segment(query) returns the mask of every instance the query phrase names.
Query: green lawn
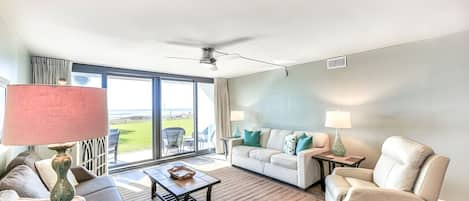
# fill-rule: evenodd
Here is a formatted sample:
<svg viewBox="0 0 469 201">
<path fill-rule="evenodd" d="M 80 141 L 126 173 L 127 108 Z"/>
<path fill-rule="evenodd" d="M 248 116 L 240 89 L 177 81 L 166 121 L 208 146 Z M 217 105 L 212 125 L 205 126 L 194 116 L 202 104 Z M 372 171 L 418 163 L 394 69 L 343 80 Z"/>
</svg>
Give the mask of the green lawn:
<svg viewBox="0 0 469 201">
<path fill-rule="evenodd" d="M 138 121 L 126 123 L 119 124 L 115 124 L 111 125 L 111 128 L 118 128 L 120 131 L 119 143 L 118 152 L 121 153 L 141 150 L 148 149 L 152 149 L 152 127 L 151 120 L 144 120 L 142 121 Z M 172 127 L 180 127 L 184 128 L 186 132 L 185 137 L 192 137 L 193 127 L 193 118 L 187 118 L 185 119 L 177 119 L 173 120 L 167 119 L 163 120 L 162 125 L 163 128 Z"/>
</svg>

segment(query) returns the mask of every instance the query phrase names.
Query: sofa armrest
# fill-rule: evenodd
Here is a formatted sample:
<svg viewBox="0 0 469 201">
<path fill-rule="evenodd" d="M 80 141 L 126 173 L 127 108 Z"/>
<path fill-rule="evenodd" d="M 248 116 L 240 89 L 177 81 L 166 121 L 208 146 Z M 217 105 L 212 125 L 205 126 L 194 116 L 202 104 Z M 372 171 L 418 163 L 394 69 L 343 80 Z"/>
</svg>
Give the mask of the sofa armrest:
<svg viewBox="0 0 469 201">
<path fill-rule="evenodd" d="M 360 168 L 342 167 L 336 167 L 333 172 L 333 174 L 345 177 L 350 177 L 371 182 L 373 179 L 373 170 L 371 169 Z"/>
<path fill-rule="evenodd" d="M 241 138 L 234 138 L 232 139 L 228 139 L 227 144 L 227 149 L 229 154 L 228 155 L 229 158 L 227 159 L 231 164 L 232 154 L 232 148 L 236 146 L 242 145 L 244 140 Z"/>
<path fill-rule="evenodd" d="M 297 154 L 297 158 L 298 178 L 298 186 L 303 187 L 301 188 L 306 188 L 308 187 L 315 182 L 320 179 L 320 174 L 319 165 L 317 161 L 313 159 L 312 160 L 312 156 L 323 153 L 329 151 L 329 149 L 327 148 L 313 148 L 305 150 Z"/>
<path fill-rule="evenodd" d="M 16 200 L 19 201 L 50 201 L 50 199 L 48 198 L 38 198 L 40 199 L 34 198 L 20 198 Z M 71 200 L 74 201 L 86 201 L 85 198 L 84 198 L 80 196 L 76 196 Z"/>
<path fill-rule="evenodd" d="M 86 181 L 96 178 L 96 175 L 83 167 L 75 167 L 70 169 L 73 174 L 78 182 L 80 183 Z"/>
<path fill-rule="evenodd" d="M 407 201 L 424 201 L 423 199 L 412 193 L 408 192 L 390 189 L 374 188 L 353 188 L 353 187 L 348 190 L 346 197 L 345 196 L 344 201 L 388 201 L 392 200 Z"/>
</svg>

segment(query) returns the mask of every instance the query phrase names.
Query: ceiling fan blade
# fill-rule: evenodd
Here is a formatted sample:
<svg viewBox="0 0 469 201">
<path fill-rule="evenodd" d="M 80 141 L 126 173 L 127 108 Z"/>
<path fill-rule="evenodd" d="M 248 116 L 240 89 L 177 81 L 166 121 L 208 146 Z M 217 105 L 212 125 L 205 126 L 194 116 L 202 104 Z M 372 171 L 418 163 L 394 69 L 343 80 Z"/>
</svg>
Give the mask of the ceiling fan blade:
<svg viewBox="0 0 469 201">
<path fill-rule="evenodd" d="M 172 57 L 168 56 L 165 58 L 171 59 L 186 60 L 198 61 L 199 63 L 200 59 L 191 58 L 181 57 Z"/>
<path fill-rule="evenodd" d="M 248 41 L 254 39 L 254 37 L 238 37 L 240 38 L 236 38 L 229 40 L 221 41 L 217 43 L 213 44 L 215 48 L 221 48 L 232 45 Z"/>
</svg>

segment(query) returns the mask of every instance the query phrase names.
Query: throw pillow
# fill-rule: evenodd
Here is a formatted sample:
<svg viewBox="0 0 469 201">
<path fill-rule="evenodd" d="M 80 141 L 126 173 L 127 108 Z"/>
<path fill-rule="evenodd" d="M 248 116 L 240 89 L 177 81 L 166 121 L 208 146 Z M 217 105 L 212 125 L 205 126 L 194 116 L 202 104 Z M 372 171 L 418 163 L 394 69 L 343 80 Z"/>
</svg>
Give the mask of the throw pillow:
<svg viewBox="0 0 469 201">
<path fill-rule="evenodd" d="M 312 136 L 307 136 L 305 133 L 298 138 L 298 140 L 296 148 L 296 154 L 304 150 L 306 150 L 310 148 L 312 144 Z"/>
<path fill-rule="evenodd" d="M 20 197 L 39 198 L 48 198 L 50 195 L 48 191 L 41 181 L 37 174 L 29 167 L 25 165 L 19 165 L 14 168 L 9 172 L 8 172 L 6 176 L 0 180 L 0 190 L 14 190 Z"/>
<path fill-rule="evenodd" d="M 295 155 L 296 153 L 297 140 L 297 136 L 295 135 L 289 135 L 285 137 L 284 145 L 283 148 L 283 152 L 290 155 Z"/>
<path fill-rule="evenodd" d="M 17 201 L 19 197 L 17 193 L 15 191 L 11 190 L 3 190 L 5 191 L 0 191 L 0 200 L 3 201 Z"/>
<path fill-rule="evenodd" d="M 39 175 L 46 186 L 49 190 L 50 191 L 52 190 L 57 180 L 57 174 L 53 168 L 52 167 L 52 159 L 47 159 L 43 160 L 37 161 L 36 160 L 35 165 Z M 73 185 L 71 186 L 77 186 L 78 184 L 77 180 L 76 179 L 71 171 L 69 170 L 67 174 L 68 181 Z"/>
<path fill-rule="evenodd" d="M 244 130 L 244 142 L 243 144 L 247 146 L 261 147 L 260 142 L 260 131 L 252 131 Z"/>
</svg>

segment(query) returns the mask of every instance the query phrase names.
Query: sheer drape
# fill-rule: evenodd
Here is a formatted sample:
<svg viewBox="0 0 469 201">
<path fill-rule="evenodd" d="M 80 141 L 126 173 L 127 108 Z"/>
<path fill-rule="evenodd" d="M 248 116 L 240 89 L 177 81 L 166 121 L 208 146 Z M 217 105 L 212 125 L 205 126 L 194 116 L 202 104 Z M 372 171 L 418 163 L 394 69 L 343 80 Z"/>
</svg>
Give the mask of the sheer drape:
<svg viewBox="0 0 469 201">
<path fill-rule="evenodd" d="M 70 84 L 71 72 L 71 68 L 72 62 L 66 60 L 34 56 L 32 58 L 33 80 L 33 84 L 57 84 L 57 81 L 61 79 L 65 79 L 69 85 Z"/>
<path fill-rule="evenodd" d="M 231 137 L 230 112 L 229 94 L 228 87 L 228 83 L 227 79 L 221 78 L 215 78 L 215 101 L 216 113 L 215 117 L 216 121 L 216 138 L 217 136 L 216 145 L 216 153 L 223 153 L 223 145 L 220 140 L 223 137 Z"/>
</svg>

